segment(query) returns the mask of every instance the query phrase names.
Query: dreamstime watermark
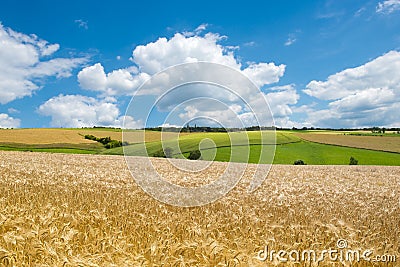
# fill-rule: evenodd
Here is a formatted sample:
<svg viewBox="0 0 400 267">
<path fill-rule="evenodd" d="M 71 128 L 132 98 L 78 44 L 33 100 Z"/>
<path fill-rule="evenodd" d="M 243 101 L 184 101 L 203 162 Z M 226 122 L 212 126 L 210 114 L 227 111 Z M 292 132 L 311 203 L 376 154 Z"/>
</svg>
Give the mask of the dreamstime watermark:
<svg viewBox="0 0 400 267">
<path fill-rule="evenodd" d="M 123 141 L 136 144 L 132 146 L 124 146 L 124 155 L 129 169 L 137 184 L 147 193 L 157 200 L 171 205 L 189 207 L 204 205 L 220 199 L 236 186 L 243 176 L 247 168 L 246 164 L 235 164 L 231 162 L 249 162 L 251 152 L 250 139 L 246 132 L 240 131 L 230 131 L 234 128 L 243 129 L 249 126 L 274 126 L 274 119 L 264 93 L 239 70 L 221 64 L 206 62 L 195 62 L 182 64 L 170 67 L 154 75 L 140 87 L 132 98 L 126 110 L 126 117 L 136 118 L 145 116 L 144 129 L 155 127 L 162 124 L 161 139 L 162 154 L 166 155 L 172 170 L 166 174 L 156 168 L 149 157 L 154 156 L 154 150 L 146 142 L 146 131 L 136 132 L 129 130 L 123 130 Z M 164 176 L 174 176 L 174 170 L 185 173 L 189 176 L 194 173 L 206 177 L 210 164 L 217 155 L 217 146 L 213 139 L 205 138 L 199 142 L 197 148 L 201 153 L 202 161 L 193 162 L 185 160 L 189 151 L 182 151 L 180 143 L 180 132 L 168 131 L 164 130 L 173 128 L 182 131 L 189 129 L 188 124 L 198 122 L 214 125 L 223 130 L 230 144 L 224 143 L 224 147 L 229 147 L 230 156 L 226 168 L 208 184 L 195 187 L 184 187 L 173 183 Z M 266 131 L 260 131 L 257 144 L 260 148 L 256 168 L 252 175 L 248 189 L 249 194 L 254 191 L 264 182 L 274 158 L 276 142 L 275 128 L 271 127 Z M 138 165 L 135 156 L 147 156 Z M 130 127 L 124 123 L 124 129 Z M 253 153 L 251 162 L 255 162 Z"/>
<path fill-rule="evenodd" d="M 343 239 L 339 239 L 336 243 L 336 247 L 318 251 L 311 249 L 298 250 L 294 249 L 289 251 L 287 250 L 271 250 L 267 244 L 263 249 L 258 251 L 256 258 L 257 259 L 263 262 L 274 262 L 278 263 L 293 262 L 306 262 L 320 264 L 318 263 L 326 261 L 335 262 L 368 262 L 384 262 L 388 263 L 392 262 L 396 262 L 396 255 L 385 254 L 383 255 L 373 255 L 374 251 L 371 249 L 353 249 L 349 248 L 347 240 Z"/>
</svg>

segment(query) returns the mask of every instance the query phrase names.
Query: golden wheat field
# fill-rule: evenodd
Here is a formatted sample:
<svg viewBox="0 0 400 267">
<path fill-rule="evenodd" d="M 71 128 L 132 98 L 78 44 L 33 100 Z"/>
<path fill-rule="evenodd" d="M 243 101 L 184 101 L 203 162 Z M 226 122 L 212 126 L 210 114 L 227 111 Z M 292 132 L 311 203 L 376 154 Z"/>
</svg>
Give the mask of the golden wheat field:
<svg viewBox="0 0 400 267">
<path fill-rule="evenodd" d="M 308 141 L 320 143 L 325 144 L 330 144 L 350 147 L 370 149 L 375 150 L 382 151 L 386 151 L 400 153 L 400 138 L 395 136 L 364 136 L 348 135 L 333 133 L 334 132 L 328 133 L 297 133 L 296 135 L 301 138 Z"/>
<path fill-rule="evenodd" d="M 90 129 L 56 129 L 36 128 L 34 129 L 0 129 L 0 143 L 5 142 L 9 143 L 32 144 L 55 144 L 59 143 L 70 144 L 95 143 L 95 141 L 85 139 L 84 136 L 86 134 L 91 134 L 97 137 L 103 137 L 110 136 L 112 139 L 121 140 L 121 132 L 107 131 L 96 130 Z"/>
<path fill-rule="evenodd" d="M 79 129 L 41 128 L 34 128 L 32 129 L 0 129 L 0 143 L 6 143 L 29 144 L 33 145 L 56 144 L 91 144 L 96 142 L 91 140 L 85 139 L 83 135 L 93 135 L 100 138 L 108 136 L 115 140 L 122 140 L 122 131 L 114 130 L 107 130 L 88 128 Z M 165 132 L 163 133 L 155 131 L 142 131 L 138 130 L 136 131 L 130 131 L 128 135 L 129 139 L 124 141 L 128 141 L 131 143 L 142 142 L 144 138 L 146 142 L 161 141 L 161 134 L 164 138 L 175 137 L 174 133 Z M 189 133 L 180 133 L 181 136 Z"/>
<path fill-rule="evenodd" d="M 298 166 L 274 165 L 262 187 L 250 195 L 246 191 L 251 172 L 255 165 L 250 165 L 242 181 L 225 197 L 211 204 L 200 207 L 184 208 L 171 206 L 158 202 L 142 191 L 131 177 L 123 157 L 22 152 L 0 152 L 0 266 L 7 266 L 400 266 L 400 167 L 352 166 Z M 378 255 L 395 255 L 397 262 L 389 263 L 347 261 L 343 260 L 314 262 L 281 262 L 276 259 L 263 261 L 256 256 L 267 246 L 272 250 L 293 251 L 335 249 L 341 239 L 347 242 L 347 248 L 360 251 L 373 250 L 371 257 Z M 153 159 L 154 164 L 172 180 L 179 182 L 183 177 L 169 167 L 166 159 Z M 208 173 L 203 174 L 212 177 L 225 168 L 227 163 L 215 162 Z M 145 159 L 137 157 L 138 166 Z"/>
</svg>

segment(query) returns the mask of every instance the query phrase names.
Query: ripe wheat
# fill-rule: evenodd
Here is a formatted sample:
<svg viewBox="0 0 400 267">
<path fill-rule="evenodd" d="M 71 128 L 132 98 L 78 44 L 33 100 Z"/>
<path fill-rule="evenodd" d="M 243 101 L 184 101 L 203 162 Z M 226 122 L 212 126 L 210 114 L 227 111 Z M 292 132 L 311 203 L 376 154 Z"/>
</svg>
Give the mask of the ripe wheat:
<svg viewBox="0 0 400 267">
<path fill-rule="evenodd" d="M 351 166 L 294 166 L 274 165 L 262 187 L 251 195 L 246 192 L 254 165 L 250 164 L 242 182 L 222 199 L 203 207 L 185 208 L 169 206 L 154 200 L 139 188 L 127 169 L 123 157 L 113 156 L 73 155 L 20 152 L 0 152 L 0 265 L 15 266 L 268 266 L 272 264 L 256 260 L 257 252 L 267 244 L 275 250 L 336 248 L 337 239 L 344 238 L 353 249 L 373 249 L 375 254 L 400 254 L 400 167 Z M 201 177 L 183 177 L 171 167 L 165 159 L 153 159 L 156 168 L 177 183 L 196 185 Z M 214 179 L 225 167 L 227 163 L 215 162 L 210 171 L 202 176 Z M 318 266 L 343 266 L 349 263 L 325 263 Z M 277 266 L 304 266 L 300 264 L 288 262 Z M 353 263 L 353 266 L 366 266 L 365 263 Z M 141 164 L 142 158 L 137 158 L 137 164 Z"/>
</svg>

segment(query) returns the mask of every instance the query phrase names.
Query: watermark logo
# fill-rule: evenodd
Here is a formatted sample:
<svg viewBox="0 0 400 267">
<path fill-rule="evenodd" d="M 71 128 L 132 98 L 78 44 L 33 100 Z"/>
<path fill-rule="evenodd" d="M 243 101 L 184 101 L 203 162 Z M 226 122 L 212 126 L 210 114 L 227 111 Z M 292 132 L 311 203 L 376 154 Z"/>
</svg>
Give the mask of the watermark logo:
<svg viewBox="0 0 400 267">
<path fill-rule="evenodd" d="M 338 239 L 337 244 L 336 243 L 337 248 L 342 249 L 347 248 L 348 244 L 346 240 L 344 239 Z"/>
<path fill-rule="evenodd" d="M 276 250 L 272 249 L 267 245 L 257 253 L 256 259 L 263 262 L 279 263 L 292 262 L 303 262 L 314 263 L 318 265 L 322 262 L 347 262 L 351 263 L 358 262 L 396 262 L 396 255 L 391 255 L 387 254 L 383 255 L 374 255 L 374 251 L 371 249 L 353 249 L 349 248 L 347 240 L 343 239 L 337 240 L 335 248 L 324 249 L 319 251 L 312 249 L 297 250 L 295 249 L 289 251 L 287 250 Z"/>
<path fill-rule="evenodd" d="M 166 69 L 154 75 L 140 87 L 131 100 L 127 108 L 126 115 L 134 118 L 145 116 L 144 129 L 160 126 L 161 132 L 161 145 L 157 141 L 150 143 L 146 142 L 147 131 L 123 130 L 123 141 L 135 145 L 124 146 L 124 154 L 129 170 L 139 186 L 146 192 L 157 200 L 171 205 L 188 207 L 204 205 L 220 199 L 236 186 L 243 176 L 247 168 L 246 164 L 236 164 L 231 162 L 248 162 L 251 155 L 253 163 L 258 163 L 252 175 L 248 191 L 250 193 L 257 189 L 263 182 L 268 174 L 275 154 L 276 137 L 274 127 L 261 131 L 256 138 L 250 139 L 247 132 L 238 130 L 251 126 L 261 130 L 263 126 L 274 126 L 273 116 L 263 92 L 239 70 L 224 65 L 207 62 L 197 62 L 178 65 Z M 200 151 L 200 161 L 190 161 L 186 159 L 190 151 L 185 150 L 180 138 L 183 131 L 190 131 L 190 125 L 197 127 L 197 123 L 203 125 L 212 125 L 223 130 L 225 137 L 223 144 L 219 144 L 214 139 L 205 137 L 197 142 L 192 149 Z M 223 172 L 218 174 L 209 184 L 192 187 L 186 187 L 175 184 L 169 179 L 178 173 L 188 177 L 192 175 L 210 175 L 211 164 L 218 156 L 220 145 L 224 147 L 225 153 L 229 153 L 228 163 Z M 151 158 L 142 159 L 140 166 L 134 156 L 154 156 L 154 147 L 159 147 L 162 151 L 156 152 L 167 158 L 169 163 L 168 172 L 161 171 L 154 166 Z M 252 146 L 257 146 L 256 160 L 254 160 L 255 154 L 251 150 Z M 128 123 L 124 121 L 124 128 L 129 128 Z"/>
</svg>

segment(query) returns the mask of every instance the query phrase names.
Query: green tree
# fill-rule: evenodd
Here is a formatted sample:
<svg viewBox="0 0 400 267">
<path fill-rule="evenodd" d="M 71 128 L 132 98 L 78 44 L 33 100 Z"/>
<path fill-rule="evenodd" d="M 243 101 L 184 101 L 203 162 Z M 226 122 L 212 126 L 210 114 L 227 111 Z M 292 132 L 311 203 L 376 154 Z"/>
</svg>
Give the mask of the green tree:
<svg viewBox="0 0 400 267">
<path fill-rule="evenodd" d="M 351 156 L 350 159 L 349 165 L 358 165 L 358 160 Z"/>
<path fill-rule="evenodd" d="M 165 158 L 165 154 L 163 149 L 159 150 L 155 152 L 154 152 L 152 156 L 155 157 L 161 157 Z"/>
<path fill-rule="evenodd" d="M 168 147 L 167 146 L 164 150 L 165 157 L 168 158 L 172 158 L 173 154 L 173 149 Z"/>
<path fill-rule="evenodd" d="M 191 153 L 189 154 L 188 159 L 192 160 L 196 160 L 200 159 L 201 155 L 201 154 L 200 150 L 194 150 L 189 152 Z"/>
<path fill-rule="evenodd" d="M 294 165 L 306 165 L 304 161 L 302 160 L 296 160 L 294 163 Z"/>
<path fill-rule="evenodd" d="M 152 156 L 155 157 L 172 158 L 173 154 L 173 149 L 168 147 L 164 148 L 166 149 L 161 149 L 155 152 Z"/>
</svg>

